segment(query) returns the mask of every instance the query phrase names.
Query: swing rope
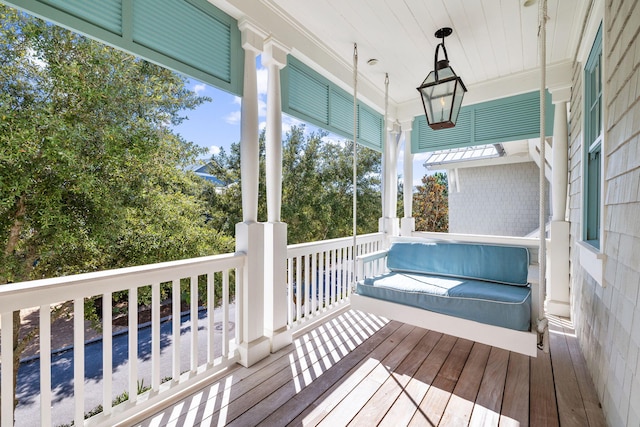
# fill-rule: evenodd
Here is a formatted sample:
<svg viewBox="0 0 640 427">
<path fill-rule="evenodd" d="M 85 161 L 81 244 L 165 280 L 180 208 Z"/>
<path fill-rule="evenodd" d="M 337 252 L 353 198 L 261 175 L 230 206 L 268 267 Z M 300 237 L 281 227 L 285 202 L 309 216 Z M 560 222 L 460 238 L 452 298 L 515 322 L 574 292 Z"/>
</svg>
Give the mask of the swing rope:
<svg viewBox="0 0 640 427">
<path fill-rule="evenodd" d="M 357 44 L 354 42 L 353 63 L 353 208 L 353 248 L 352 252 L 353 260 L 353 289 L 355 289 L 357 278 L 357 270 L 356 259 L 358 255 L 357 242 L 357 85 L 358 81 L 357 77 L 358 69 L 358 59 Z"/>
<path fill-rule="evenodd" d="M 540 0 L 539 5 L 539 29 L 538 34 L 540 62 L 540 163 L 539 189 L 540 193 L 539 216 L 540 241 L 539 256 L 539 292 L 537 328 L 538 333 L 542 335 L 540 346 L 543 351 L 548 352 L 549 345 L 548 340 L 548 320 L 545 315 L 544 310 L 544 304 L 546 293 L 546 199 L 545 195 L 546 183 L 546 178 L 545 174 L 546 164 L 545 150 L 546 142 L 545 116 L 546 80 L 546 36 L 547 4 L 547 0 Z"/>
</svg>

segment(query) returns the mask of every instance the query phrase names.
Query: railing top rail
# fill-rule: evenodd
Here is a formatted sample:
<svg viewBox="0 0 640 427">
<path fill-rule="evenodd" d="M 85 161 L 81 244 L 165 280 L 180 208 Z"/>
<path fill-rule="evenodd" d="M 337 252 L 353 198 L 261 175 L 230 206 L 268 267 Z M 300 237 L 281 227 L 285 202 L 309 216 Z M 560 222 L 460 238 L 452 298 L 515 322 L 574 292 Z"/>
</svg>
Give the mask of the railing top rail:
<svg viewBox="0 0 640 427">
<path fill-rule="evenodd" d="M 307 254 L 317 252 L 320 247 L 323 250 L 328 250 L 352 245 L 353 241 L 353 237 L 345 237 L 343 238 L 339 238 L 320 241 L 302 243 L 298 244 L 288 245 L 287 252 L 287 256 L 289 257 Z M 359 244 L 374 241 L 381 239 L 384 234 L 385 233 L 377 232 L 357 236 L 357 243 Z"/>
<path fill-rule="evenodd" d="M 217 255 L 181 260 L 88 273 L 0 285 L 0 312 L 7 312 L 40 305 L 53 303 L 127 289 L 132 286 L 138 286 L 209 273 L 223 270 L 243 267 L 246 256 L 243 252 Z"/>
<path fill-rule="evenodd" d="M 432 239 L 454 241 L 467 242 L 488 243 L 492 244 L 515 245 L 530 248 L 538 248 L 540 240 L 537 238 L 506 236 L 481 235 L 450 233 L 434 232 L 415 232 L 412 234 L 413 238 Z M 403 239 L 412 239 L 406 237 Z"/>
</svg>

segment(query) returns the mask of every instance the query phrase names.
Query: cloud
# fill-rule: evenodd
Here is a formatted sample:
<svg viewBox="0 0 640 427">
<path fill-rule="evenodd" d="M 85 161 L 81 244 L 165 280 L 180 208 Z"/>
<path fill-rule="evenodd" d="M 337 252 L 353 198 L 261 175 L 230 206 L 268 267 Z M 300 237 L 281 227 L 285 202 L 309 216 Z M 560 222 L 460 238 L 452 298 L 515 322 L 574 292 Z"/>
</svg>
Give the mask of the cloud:
<svg viewBox="0 0 640 427">
<path fill-rule="evenodd" d="M 266 95 L 267 91 L 268 81 L 268 70 L 265 68 L 258 68 L 257 71 L 257 85 L 258 95 L 261 96 Z"/>
<path fill-rule="evenodd" d="M 228 114 L 228 115 L 224 117 L 225 122 L 231 125 L 236 125 L 240 123 L 241 121 L 241 112 L 242 111 L 238 110 L 237 111 L 233 111 Z"/>
<path fill-rule="evenodd" d="M 221 149 L 219 146 L 213 145 L 209 148 L 209 150 L 211 155 L 217 155 L 220 153 Z"/>
<path fill-rule="evenodd" d="M 193 90 L 197 95 L 199 95 L 206 90 L 206 85 L 204 84 L 195 84 Z"/>
</svg>

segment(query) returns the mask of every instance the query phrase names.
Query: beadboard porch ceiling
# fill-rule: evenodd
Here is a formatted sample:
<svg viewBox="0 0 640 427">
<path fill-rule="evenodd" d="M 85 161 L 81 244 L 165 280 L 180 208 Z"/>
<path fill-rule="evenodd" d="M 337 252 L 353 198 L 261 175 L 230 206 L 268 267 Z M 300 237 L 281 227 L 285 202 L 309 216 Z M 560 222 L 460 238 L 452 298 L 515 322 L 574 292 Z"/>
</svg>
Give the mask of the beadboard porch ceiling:
<svg viewBox="0 0 640 427">
<path fill-rule="evenodd" d="M 439 27 L 451 26 L 454 34 L 446 39 L 446 47 L 452 67 L 469 88 L 469 98 L 465 104 L 483 101 L 492 96 L 483 88 L 498 80 L 504 92 L 506 78 L 510 77 L 513 82 L 508 90 L 513 94 L 538 83 L 538 1 L 526 8 L 523 0 L 319 0 L 310 1 L 290 0 L 263 0 L 259 2 L 242 0 L 226 0 L 227 4 L 233 9 L 232 14 L 241 19 L 243 14 L 290 48 L 293 54 L 315 62 L 317 67 L 349 84 L 354 42 L 358 45 L 360 79 L 378 93 L 369 95 L 379 107 L 384 91 L 384 73 L 390 73 L 389 100 L 392 108 L 413 110 L 420 105 L 416 88 L 433 68 L 434 51 L 439 40 L 433 36 Z M 584 17 L 591 2 L 587 0 L 548 0 L 547 49 L 547 63 L 551 68 L 573 61 L 583 27 Z M 373 58 L 379 60 L 375 66 L 367 65 L 367 61 Z M 343 67 L 331 67 L 330 61 L 335 61 Z M 285 31 L 288 25 L 296 31 Z M 307 40 L 299 40 L 302 34 Z"/>
</svg>

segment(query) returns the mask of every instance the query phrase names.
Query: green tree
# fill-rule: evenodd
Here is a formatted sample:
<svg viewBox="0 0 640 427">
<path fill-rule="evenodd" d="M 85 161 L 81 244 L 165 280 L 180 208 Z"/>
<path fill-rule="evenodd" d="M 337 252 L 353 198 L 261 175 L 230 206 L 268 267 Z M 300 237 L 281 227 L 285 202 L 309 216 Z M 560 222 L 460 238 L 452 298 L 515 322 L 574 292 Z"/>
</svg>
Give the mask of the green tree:
<svg viewBox="0 0 640 427">
<path fill-rule="evenodd" d="M 294 126 L 287 134 L 283 142 L 282 221 L 288 223 L 288 240 L 289 244 L 349 236 L 352 232 L 352 161 L 353 145 L 349 142 L 325 142 L 327 132 L 320 131 L 305 135 L 305 126 Z M 223 194 L 209 194 L 210 203 L 221 209 L 213 216 L 214 227 L 233 234 L 235 223 L 242 221 L 241 209 L 239 144 L 232 144 L 229 154 L 223 151 L 212 157 L 212 173 L 228 186 Z M 357 184 L 358 188 L 358 233 L 376 232 L 381 213 L 380 194 L 380 154 L 365 148 L 359 148 Z M 260 172 L 258 220 L 266 221 L 264 133 L 260 137 Z"/>
<path fill-rule="evenodd" d="M 227 250 L 232 242 L 205 222 L 206 207 L 202 197 L 206 185 L 184 170 L 202 151 L 173 133 L 170 127 L 186 119 L 180 112 L 194 108 L 206 100 L 185 88 L 185 80 L 170 71 L 6 7 L 0 4 L 0 202 L 0 284 L 209 254 Z M 30 338 L 19 341 L 20 316 L 17 311 L 14 315 L 14 375 L 17 371 L 20 354 Z"/>
<path fill-rule="evenodd" d="M 448 190 L 447 177 L 446 173 L 437 172 L 433 175 L 425 175 L 422 179 L 422 185 L 417 186 L 417 191 L 414 195 L 413 208 L 417 231 L 427 231 L 448 232 Z"/>
</svg>

